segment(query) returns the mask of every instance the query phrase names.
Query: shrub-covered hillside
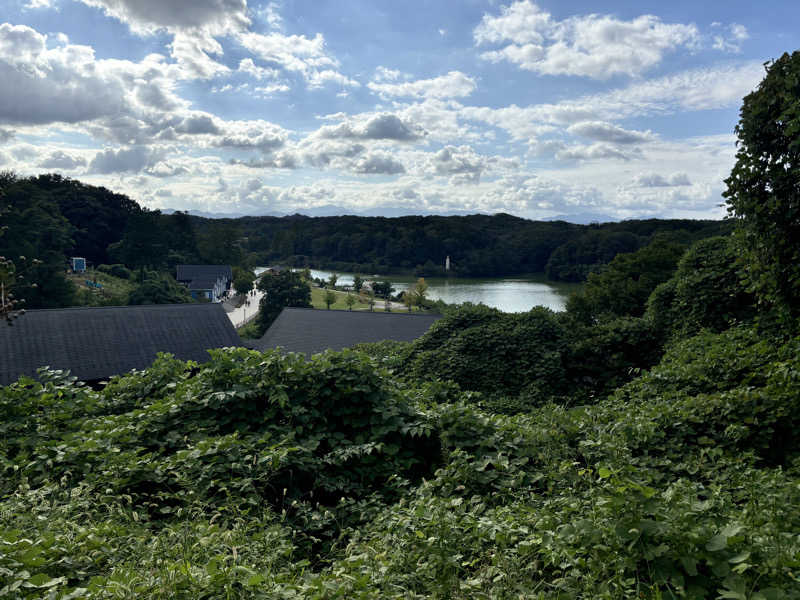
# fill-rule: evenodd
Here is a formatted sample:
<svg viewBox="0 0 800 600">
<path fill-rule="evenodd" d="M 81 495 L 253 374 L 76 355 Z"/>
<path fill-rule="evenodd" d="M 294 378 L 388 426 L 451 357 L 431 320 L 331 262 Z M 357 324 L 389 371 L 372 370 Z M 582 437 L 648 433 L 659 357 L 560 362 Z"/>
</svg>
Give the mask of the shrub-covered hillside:
<svg viewBox="0 0 800 600">
<path fill-rule="evenodd" d="M 479 398 L 443 384 L 401 385 L 362 353 L 329 353 L 307 362 L 298 357 L 238 350 L 217 350 L 202 368 L 163 356 L 147 371 L 116 378 L 98 392 L 53 373 L 42 384 L 26 379 L 0 391 L 2 478 L 0 513 L 0 593 L 11 598 L 223 598 L 596 597 L 800 598 L 797 564 L 800 557 L 800 444 L 793 434 L 800 425 L 800 337 L 781 342 L 765 339 L 748 326 L 717 334 L 706 332 L 672 345 L 659 365 L 595 404 L 569 408 L 551 402 L 510 417 L 479 407 Z"/>
</svg>

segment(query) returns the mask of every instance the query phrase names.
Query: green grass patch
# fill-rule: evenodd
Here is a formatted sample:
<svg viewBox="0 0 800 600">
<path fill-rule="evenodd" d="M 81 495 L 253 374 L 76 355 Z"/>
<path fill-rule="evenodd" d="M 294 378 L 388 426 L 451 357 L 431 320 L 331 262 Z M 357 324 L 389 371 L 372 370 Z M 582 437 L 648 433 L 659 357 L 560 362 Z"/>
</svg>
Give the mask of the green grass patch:
<svg viewBox="0 0 800 600">
<path fill-rule="evenodd" d="M 123 305 L 127 304 L 129 294 L 135 286 L 135 282 L 117 277 L 95 270 L 90 270 L 84 273 L 67 274 L 67 278 L 73 282 L 77 290 L 77 306 L 94 306 Z M 99 284 L 103 288 L 97 288 L 87 285 L 87 281 Z"/>
<path fill-rule="evenodd" d="M 327 309 L 324 297 L 327 290 L 320 288 L 312 287 L 312 306 L 316 309 Z M 331 310 L 348 310 L 349 308 L 345 302 L 348 292 L 334 291 L 337 300 L 330 307 Z M 369 311 L 369 305 L 366 300 L 354 293 L 352 295 L 356 297 L 357 302 L 353 305 L 352 310 Z M 385 301 L 377 297 L 373 309 L 376 312 L 385 312 Z M 409 309 L 395 306 L 388 312 L 399 313 L 407 313 Z M 417 308 L 414 308 L 413 312 L 419 312 Z"/>
</svg>

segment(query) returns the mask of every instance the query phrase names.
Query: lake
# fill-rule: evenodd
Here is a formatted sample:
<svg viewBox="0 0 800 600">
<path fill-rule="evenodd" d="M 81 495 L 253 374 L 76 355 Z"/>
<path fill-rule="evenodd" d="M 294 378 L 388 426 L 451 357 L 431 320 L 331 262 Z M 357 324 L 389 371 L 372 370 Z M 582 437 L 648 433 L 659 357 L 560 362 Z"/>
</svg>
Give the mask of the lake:
<svg viewBox="0 0 800 600">
<path fill-rule="evenodd" d="M 472 279 L 464 278 L 425 278 L 429 286 L 427 296 L 431 299 L 453 304 L 466 302 L 479 303 L 507 312 L 525 312 L 538 305 L 545 306 L 555 311 L 563 311 L 567 297 L 572 292 L 580 288 L 580 284 L 569 284 L 548 282 L 543 276 L 521 276 L 519 277 Z M 418 279 L 410 276 L 376 276 L 361 275 L 368 280 L 390 280 L 397 293 L 412 287 Z M 337 285 L 352 285 L 354 273 L 337 272 L 338 278 Z M 330 271 L 311 269 L 312 277 L 326 280 L 332 275 Z"/>
</svg>

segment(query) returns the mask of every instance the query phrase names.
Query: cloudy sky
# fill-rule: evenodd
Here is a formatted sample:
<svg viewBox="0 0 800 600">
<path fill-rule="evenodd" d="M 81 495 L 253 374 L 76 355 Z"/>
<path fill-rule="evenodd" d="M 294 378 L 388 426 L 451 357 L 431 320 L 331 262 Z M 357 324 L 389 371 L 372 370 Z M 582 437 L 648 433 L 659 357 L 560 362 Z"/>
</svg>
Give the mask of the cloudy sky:
<svg viewBox="0 0 800 600">
<path fill-rule="evenodd" d="M 469 0 L 1 0 L 0 5 L 0 169 L 12 169 L 23 175 L 53 172 L 126 193 L 146 206 L 229 214 L 436 214 L 505 212 L 534 219 L 566 215 L 576 220 L 640 217 L 721 217 L 721 193 L 735 153 L 734 129 L 741 100 L 763 78 L 763 62 L 800 47 L 800 3 L 790 0 L 675 0 L 671 1 Z"/>
</svg>

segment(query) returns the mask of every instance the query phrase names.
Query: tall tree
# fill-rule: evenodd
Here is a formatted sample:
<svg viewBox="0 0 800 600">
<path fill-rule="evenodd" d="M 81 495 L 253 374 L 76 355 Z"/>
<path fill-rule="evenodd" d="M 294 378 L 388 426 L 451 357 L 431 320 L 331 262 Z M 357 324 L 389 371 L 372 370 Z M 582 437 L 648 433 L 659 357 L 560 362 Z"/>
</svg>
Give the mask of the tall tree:
<svg viewBox="0 0 800 600">
<path fill-rule="evenodd" d="M 193 264 L 199 261 L 199 250 L 191 215 L 185 212 L 179 211 L 162 217 L 164 230 L 169 248 L 167 262 L 170 269 L 178 264 Z"/>
<path fill-rule="evenodd" d="M 233 286 L 237 293 L 244 293 L 248 292 L 252 289 L 255 279 L 255 275 L 251 270 L 235 266 L 233 268 Z"/>
<path fill-rule="evenodd" d="M 387 280 L 382 282 L 373 282 L 372 288 L 377 296 L 385 298 L 388 298 L 394 290 L 392 286 L 390 281 Z"/>
<path fill-rule="evenodd" d="M 122 239 L 109 247 L 109 253 L 115 260 L 131 268 L 143 268 L 158 269 L 165 265 L 166 251 L 168 246 L 167 237 L 162 227 L 161 211 L 144 211 L 130 216 Z"/>
<path fill-rule="evenodd" d="M 266 331 L 284 307 L 290 307 L 311 308 L 311 291 L 309 285 L 304 281 L 299 273 L 287 270 L 274 274 L 266 274 L 258 281 L 258 288 L 265 293 L 260 302 L 258 316 L 255 321 L 261 335 Z"/>
<path fill-rule="evenodd" d="M 415 300 L 413 292 L 410 288 L 403 293 L 403 302 L 407 307 L 409 312 L 411 312 L 413 307 L 415 303 Z"/>
<path fill-rule="evenodd" d="M 0 190 L 4 194 L 3 201 L 6 212 L 3 217 L 4 234 L 0 239 L 0 255 L 15 262 L 17 271 L 27 262 L 25 281 L 17 281 L 15 292 L 18 298 L 26 298 L 25 308 L 52 308 L 69 306 L 74 298 L 75 288 L 65 276 L 66 256 L 73 244 L 72 235 L 75 229 L 61 214 L 56 203 L 30 179 L 21 179 L 11 172 L 0 173 Z"/>
<path fill-rule="evenodd" d="M 728 211 L 738 222 L 737 237 L 742 255 L 743 274 L 761 303 L 777 308 L 780 315 L 797 318 L 800 314 L 800 195 L 800 51 L 796 51 L 766 65 L 766 75 L 756 90 L 744 98 L 735 132 L 738 136 L 736 162 L 726 182 L 727 188 L 723 195 L 727 199 Z"/>
<path fill-rule="evenodd" d="M 360 295 L 365 299 L 371 311 L 373 311 L 375 303 L 375 295 L 374 291 L 370 288 L 362 287 Z"/>
</svg>

